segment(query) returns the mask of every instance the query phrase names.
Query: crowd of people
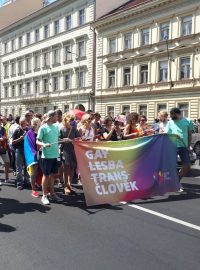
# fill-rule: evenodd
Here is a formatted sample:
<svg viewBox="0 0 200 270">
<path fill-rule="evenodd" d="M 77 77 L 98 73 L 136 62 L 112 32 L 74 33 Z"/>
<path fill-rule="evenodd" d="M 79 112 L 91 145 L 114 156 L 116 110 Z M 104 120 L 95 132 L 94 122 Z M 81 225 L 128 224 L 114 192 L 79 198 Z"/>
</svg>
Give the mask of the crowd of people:
<svg viewBox="0 0 200 270">
<path fill-rule="evenodd" d="M 12 169 L 16 177 L 16 186 L 19 191 L 25 187 L 31 185 L 32 192 L 32 196 L 38 198 L 39 196 L 38 188 L 41 184 L 42 190 L 42 204 L 47 205 L 52 201 L 62 201 L 63 199 L 54 192 L 55 181 L 58 181 L 59 188 L 62 188 L 65 195 L 77 195 L 72 185 L 74 177 L 81 179 L 78 172 L 77 167 L 76 157 L 73 144 L 74 140 L 93 141 L 115 141 L 131 139 L 162 133 L 177 134 L 177 151 L 184 165 L 179 172 L 180 180 L 189 171 L 190 167 L 189 150 L 191 142 L 191 134 L 194 130 L 194 126 L 191 120 L 182 117 L 179 108 L 172 108 L 170 112 L 170 122 L 166 111 L 160 111 L 154 123 L 149 124 L 146 116 L 133 112 L 126 115 L 122 114 L 118 115 L 114 118 L 107 116 L 103 120 L 98 112 L 89 111 L 82 113 L 82 117 L 78 116 L 72 111 L 64 113 L 61 110 L 51 111 L 43 115 L 35 113 L 31 110 L 26 111 L 23 117 L 16 116 L 13 120 L 12 114 L 8 117 L 0 116 L 0 155 L 4 168 L 5 176 L 4 183 L 9 182 L 9 170 Z"/>
</svg>

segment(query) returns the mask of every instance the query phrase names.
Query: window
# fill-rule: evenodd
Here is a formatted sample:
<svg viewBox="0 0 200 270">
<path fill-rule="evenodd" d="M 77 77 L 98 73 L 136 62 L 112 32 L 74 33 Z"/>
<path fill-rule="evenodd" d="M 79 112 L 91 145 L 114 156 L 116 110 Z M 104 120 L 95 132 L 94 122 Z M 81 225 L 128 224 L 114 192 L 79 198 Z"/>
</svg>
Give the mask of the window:
<svg viewBox="0 0 200 270">
<path fill-rule="evenodd" d="M 53 109 L 54 111 L 58 109 L 58 106 L 53 106 Z"/>
<path fill-rule="evenodd" d="M 160 61 L 159 64 L 159 81 L 167 81 L 168 79 L 168 61 Z"/>
<path fill-rule="evenodd" d="M 58 77 L 53 77 L 53 91 L 57 91 L 58 89 Z"/>
<path fill-rule="evenodd" d="M 4 77 L 8 77 L 9 75 L 9 68 L 8 64 L 4 64 Z"/>
<path fill-rule="evenodd" d="M 85 87 L 85 72 L 82 70 L 81 70 L 77 72 L 77 86 L 78 88 Z"/>
<path fill-rule="evenodd" d="M 191 78 L 190 77 L 190 57 L 185 57 L 187 58 L 181 58 L 180 64 L 181 66 L 180 70 L 181 68 L 181 77 L 180 75 L 181 79 Z"/>
<path fill-rule="evenodd" d="M 132 33 L 126 33 L 124 36 L 124 49 L 126 50 L 132 48 Z"/>
<path fill-rule="evenodd" d="M 143 115 L 147 116 L 147 105 L 139 105 L 139 115 Z"/>
<path fill-rule="evenodd" d="M 79 11 L 79 25 L 81 25 L 85 24 L 85 11 L 86 10 L 82 9 L 80 10 Z"/>
<path fill-rule="evenodd" d="M 27 95 L 30 95 L 31 91 L 31 87 L 30 82 L 27 82 L 26 85 L 26 91 Z"/>
<path fill-rule="evenodd" d="M 45 25 L 44 28 L 44 39 L 47 39 L 49 36 L 49 25 Z"/>
<path fill-rule="evenodd" d="M 26 36 L 26 44 L 27 46 L 30 45 L 30 33 L 27 33 Z"/>
<path fill-rule="evenodd" d="M 161 111 L 166 111 L 167 107 L 167 105 L 165 104 L 157 104 L 157 113 L 159 113 Z"/>
<path fill-rule="evenodd" d="M 124 114 L 126 115 L 130 113 L 130 105 L 123 105 L 122 108 L 122 113 L 126 113 Z"/>
<path fill-rule="evenodd" d="M 16 66 L 14 62 L 12 62 L 11 65 L 11 76 L 15 76 L 16 74 Z"/>
<path fill-rule="evenodd" d="M 71 75 L 70 74 L 66 74 L 64 78 L 65 79 L 64 83 L 65 89 L 70 89 L 71 81 Z"/>
<path fill-rule="evenodd" d="M 18 90 L 19 97 L 20 96 L 24 95 L 23 94 L 23 89 L 22 84 L 19 84 L 18 87 L 19 92 Z"/>
<path fill-rule="evenodd" d="M 43 57 L 43 65 L 44 67 L 48 67 L 49 65 L 49 52 L 44 52 Z"/>
<path fill-rule="evenodd" d="M 70 44 L 68 45 L 66 45 L 65 48 L 65 59 L 66 63 L 67 61 L 71 61 L 72 59 L 72 51 L 71 53 L 72 49 Z"/>
<path fill-rule="evenodd" d="M 124 86 L 129 86 L 130 84 L 131 73 L 130 68 L 124 68 Z"/>
<path fill-rule="evenodd" d="M 192 33 L 192 16 L 187 16 L 182 18 L 182 23 L 181 21 L 182 25 L 181 25 L 182 27 L 182 36 L 189 35 Z"/>
<path fill-rule="evenodd" d="M 188 103 L 181 103 L 183 104 L 178 104 L 178 106 L 180 110 L 183 117 L 188 117 L 189 107 Z"/>
<path fill-rule="evenodd" d="M 46 77 L 43 81 L 43 86 L 44 92 L 48 92 L 49 90 L 49 81 Z"/>
<path fill-rule="evenodd" d="M 110 39 L 109 40 L 109 53 L 115 53 L 116 51 L 116 38 L 115 37 Z"/>
<path fill-rule="evenodd" d="M 23 115 L 22 114 L 22 108 L 19 108 L 19 116 Z"/>
<path fill-rule="evenodd" d="M 13 108 L 12 111 L 12 115 L 15 116 L 15 108 Z"/>
<path fill-rule="evenodd" d="M 40 38 L 40 34 L 39 29 L 36 29 L 35 32 L 35 42 L 39 42 Z"/>
<path fill-rule="evenodd" d="M 148 65 L 141 65 L 140 69 L 141 67 L 140 82 L 141 84 L 145 84 L 148 83 Z"/>
<path fill-rule="evenodd" d="M 167 40 L 169 39 L 169 22 L 164 22 L 166 23 L 161 23 L 160 26 L 160 41 Z"/>
<path fill-rule="evenodd" d="M 69 16 L 66 16 L 66 30 L 70 30 L 72 27 L 71 15 L 67 15 Z"/>
<path fill-rule="evenodd" d="M 8 98 L 8 86 L 5 86 L 4 89 L 4 97 L 7 98 Z"/>
<path fill-rule="evenodd" d="M 4 43 L 4 52 L 5 54 L 8 53 L 8 43 L 6 43 L 8 42 Z"/>
<path fill-rule="evenodd" d="M 86 54 L 85 49 L 85 41 L 83 40 L 79 41 L 78 42 L 78 56 L 81 57 L 85 57 Z"/>
<path fill-rule="evenodd" d="M 43 107 L 43 112 L 44 114 L 47 113 L 47 107 L 45 107 L 47 106 Z"/>
<path fill-rule="evenodd" d="M 69 110 L 69 105 L 64 105 L 64 112 L 68 112 Z"/>
<path fill-rule="evenodd" d="M 21 35 L 19 38 L 19 49 L 23 47 L 23 37 Z"/>
<path fill-rule="evenodd" d="M 39 82 L 40 81 L 36 80 L 34 82 L 34 89 L 36 94 L 39 93 Z"/>
<path fill-rule="evenodd" d="M 40 55 L 35 55 L 34 58 L 34 69 L 39 69 L 40 67 Z"/>
<path fill-rule="evenodd" d="M 26 72 L 31 72 L 31 58 L 29 57 L 27 57 L 25 61 L 26 61 Z"/>
<path fill-rule="evenodd" d="M 57 49 L 53 49 L 53 64 L 55 65 L 56 64 L 60 64 L 60 51 L 57 47 Z"/>
<path fill-rule="evenodd" d="M 60 28 L 60 24 L 59 20 L 56 20 L 54 23 L 54 32 L 55 36 L 57 34 L 59 34 Z"/>
<path fill-rule="evenodd" d="M 142 29 L 141 32 L 141 45 L 148 45 L 149 43 L 149 28 L 145 28 L 147 29 Z"/>
<path fill-rule="evenodd" d="M 114 106 L 108 106 L 107 109 L 107 115 L 113 118 L 114 118 L 115 115 L 114 110 Z"/>
<path fill-rule="evenodd" d="M 11 97 L 15 97 L 15 85 L 12 85 L 11 92 Z"/>
<path fill-rule="evenodd" d="M 11 51 L 14 51 L 15 49 L 15 40 L 13 40 L 15 39 L 11 40 Z"/>
<path fill-rule="evenodd" d="M 115 70 L 110 70 L 108 73 L 108 87 L 111 88 L 115 87 Z"/>
<path fill-rule="evenodd" d="M 19 60 L 18 63 L 18 74 L 22 74 L 23 72 L 23 60 Z"/>
</svg>

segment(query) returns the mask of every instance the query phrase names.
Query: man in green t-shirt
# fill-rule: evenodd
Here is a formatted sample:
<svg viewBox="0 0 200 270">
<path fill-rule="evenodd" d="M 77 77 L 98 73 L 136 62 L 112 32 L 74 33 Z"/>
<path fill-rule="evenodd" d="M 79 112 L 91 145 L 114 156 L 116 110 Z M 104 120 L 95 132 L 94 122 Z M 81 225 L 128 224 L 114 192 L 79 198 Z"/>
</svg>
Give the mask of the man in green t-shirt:
<svg viewBox="0 0 200 270">
<path fill-rule="evenodd" d="M 179 155 L 183 165 L 179 173 L 180 177 L 180 179 L 185 176 L 189 172 L 190 168 L 190 160 L 189 151 L 191 148 L 191 146 L 192 132 L 194 128 L 191 120 L 187 118 L 185 118 L 181 116 L 181 112 L 179 108 L 172 108 L 170 111 L 171 120 L 168 122 L 165 128 L 165 133 L 178 135 L 177 136 L 176 144 L 177 148 L 177 152 Z"/>
<path fill-rule="evenodd" d="M 62 201 L 62 199 L 56 195 L 55 191 L 54 190 L 54 184 L 55 178 L 58 172 L 58 163 L 57 159 L 59 156 L 59 146 L 58 148 L 59 130 L 56 124 L 57 118 L 55 111 L 49 111 L 47 114 L 47 118 L 45 119 L 46 123 L 40 127 L 38 132 L 37 139 L 37 144 L 42 147 L 42 173 L 43 171 L 42 185 L 43 195 L 41 200 L 44 205 L 50 204 L 49 203 L 49 201 L 47 197 L 47 191 L 48 185 L 50 190 L 50 195 L 49 199 L 55 200 L 58 201 Z"/>
</svg>

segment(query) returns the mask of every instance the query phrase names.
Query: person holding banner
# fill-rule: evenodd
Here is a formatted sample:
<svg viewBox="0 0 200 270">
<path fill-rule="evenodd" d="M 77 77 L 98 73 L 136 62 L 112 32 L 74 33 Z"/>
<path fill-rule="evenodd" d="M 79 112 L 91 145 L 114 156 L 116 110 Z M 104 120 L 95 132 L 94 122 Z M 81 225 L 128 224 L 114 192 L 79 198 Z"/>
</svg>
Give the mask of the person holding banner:
<svg viewBox="0 0 200 270">
<path fill-rule="evenodd" d="M 126 139 L 133 139 L 139 137 L 141 135 L 139 129 L 137 128 L 137 124 L 139 120 L 139 114 L 134 112 L 133 112 L 129 114 L 128 114 L 126 118 L 126 125 L 124 129 L 124 131 L 123 138 Z"/>
<path fill-rule="evenodd" d="M 82 140 L 87 141 L 94 141 L 95 137 L 95 131 L 91 124 L 92 118 L 90 114 L 84 114 L 82 117 L 80 125 L 78 126 L 78 130 L 80 134 Z"/>
<path fill-rule="evenodd" d="M 62 198 L 58 197 L 54 190 L 54 182 L 58 172 L 58 163 L 57 159 L 59 156 L 59 131 L 58 126 L 55 125 L 57 118 L 55 111 L 50 110 L 47 114 L 45 119 L 46 123 L 40 127 L 38 132 L 37 139 L 36 143 L 40 146 L 42 146 L 42 170 L 43 174 L 42 183 L 42 187 L 43 195 L 41 200 L 44 205 L 46 205 L 50 204 L 49 199 L 51 200 L 58 201 L 58 202 L 62 201 Z M 47 194 L 47 191 L 49 185 L 50 195 L 48 200 Z"/>
<path fill-rule="evenodd" d="M 113 122 L 112 118 L 108 117 L 107 116 L 104 120 L 104 128 L 102 130 L 103 138 L 107 141 L 118 141 L 118 138 L 116 130 L 116 126 L 112 124 L 114 123 Z"/>
<path fill-rule="evenodd" d="M 62 145 L 63 156 L 64 172 L 64 191 L 65 195 L 71 195 L 76 193 L 73 189 L 71 184 L 73 180 L 73 178 L 77 164 L 76 157 L 73 144 L 73 140 L 80 137 L 79 133 L 76 127 L 72 126 L 71 127 L 71 122 L 74 121 L 75 116 L 69 113 L 64 113 L 62 123 L 63 125 L 60 130 L 60 138 L 64 140 L 64 142 Z"/>
<path fill-rule="evenodd" d="M 179 173 L 180 181 L 182 177 L 186 176 L 190 169 L 190 159 L 189 152 L 191 149 L 191 141 L 192 137 L 193 125 L 191 120 L 183 117 L 181 116 L 181 112 L 179 108 L 172 108 L 170 111 L 170 115 L 171 119 L 167 124 L 165 128 L 165 133 L 178 135 L 177 136 L 176 144 L 177 148 L 177 152 L 179 155 L 183 165 Z"/>
</svg>

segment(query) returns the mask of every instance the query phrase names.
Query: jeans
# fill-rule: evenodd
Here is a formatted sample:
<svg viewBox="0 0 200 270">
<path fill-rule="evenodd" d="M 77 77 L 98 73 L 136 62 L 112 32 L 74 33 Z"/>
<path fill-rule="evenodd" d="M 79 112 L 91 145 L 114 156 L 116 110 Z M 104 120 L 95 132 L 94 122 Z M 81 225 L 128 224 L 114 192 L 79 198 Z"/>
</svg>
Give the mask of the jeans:
<svg viewBox="0 0 200 270">
<path fill-rule="evenodd" d="M 24 155 L 24 150 L 22 149 L 15 149 L 15 156 L 16 172 L 16 178 L 17 186 L 24 186 L 24 184 L 28 182 L 28 175 L 25 164 Z"/>
</svg>

